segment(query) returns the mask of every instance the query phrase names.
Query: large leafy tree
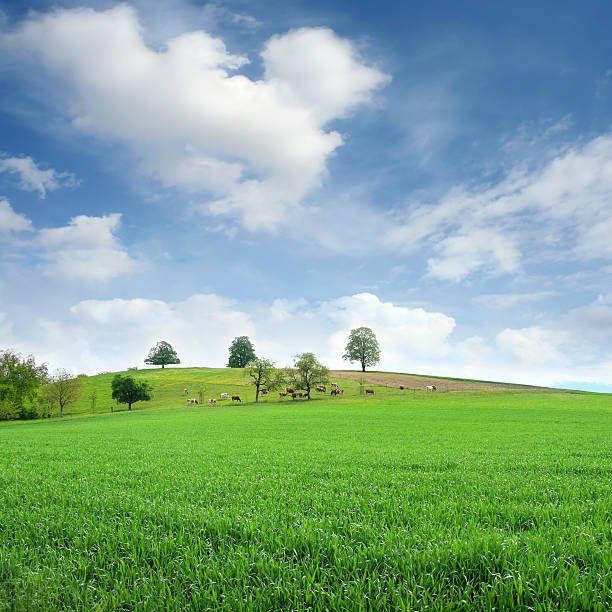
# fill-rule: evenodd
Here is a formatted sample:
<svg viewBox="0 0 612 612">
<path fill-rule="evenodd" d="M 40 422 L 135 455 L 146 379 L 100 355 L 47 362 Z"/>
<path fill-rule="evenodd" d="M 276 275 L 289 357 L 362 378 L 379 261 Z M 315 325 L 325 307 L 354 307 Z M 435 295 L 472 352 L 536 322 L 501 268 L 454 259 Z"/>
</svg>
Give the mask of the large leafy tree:
<svg viewBox="0 0 612 612">
<path fill-rule="evenodd" d="M 359 327 L 359 328 L 351 330 L 343 357 L 343 359 L 351 362 L 360 362 L 363 373 L 367 367 L 375 365 L 380 361 L 380 350 L 377 339 L 373 331 L 367 327 Z"/>
<path fill-rule="evenodd" d="M 51 383 L 45 386 L 43 390 L 44 399 L 51 404 L 53 404 L 59 408 L 59 414 L 62 418 L 65 409 L 73 405 L 81 397 L 84 387 L 84 381 L 82 376 L 75 377 L 69 370 L 63 369 L 59 369 L 54 372 Z"/>
<path fill-rule="evenodd" d="M 256 359 L 254 348 L 250 340 L 247 336 L 242 336 L 234 338 L 229 348 L 230 354 L 227 367 L 234 368 L 243 368 L 250 362 Z"/>
<path fill-rule="evenodd" d="M 148 356 L 144 360 L 145 363 L 151 365 L 161 365 L 162 369 L 168 364 L 180 364 L 180 360 L 178 357 L 176 352 L 168 342 L 164 341 L 160 341 L 155 346 L 150 349 Z"/>
<path fill-rule="evenodd" d="M 327 367 L 320 363 L 311 352 L 294 355 L 294 368 L 289 371 L 289 375 L 291 386 L 297 389 L 301 389 L 307 392 L 308 399 L 310 399 L 311 388 L 317 385 L 327 383 L 329 378 L 329 371 Z"/>
<path fill-rule="evenodd" d="M 2 350 L 0 354 L 0 418 L 33 418 L 37 416 L 36 405 L 39 387 L 48 381 L 48 370 L 46 364 L 36 365 L 33 354 L 23 359 L 19 353 L 9 350 Z"/>
<path fill-rule="evenodd" d="M 259 393 L 262 388 L 269 390 L 273 390 L 282 384 L 282 380 L 277 369 L 272 361 L 262 358 L 255 358 L 245 366 L 246 371 L 252 380 L 252 384 L 256 387 L 256 404 L 258 401 Z"/>
<path fill-rule="evenodd" d="M 117 400 L 120 403 L 124 403 L 128 404 L 128 410 L 131 410 L 132 404 L 141 401 L 148 401 L 152 399 L 152 389 L 150 384 L 145 381 L 137 381 L 131 376 L 125 376 L 121 374 L 116 374 L 111 381 L 112 394 L 112 398 Z"/>
</svg>

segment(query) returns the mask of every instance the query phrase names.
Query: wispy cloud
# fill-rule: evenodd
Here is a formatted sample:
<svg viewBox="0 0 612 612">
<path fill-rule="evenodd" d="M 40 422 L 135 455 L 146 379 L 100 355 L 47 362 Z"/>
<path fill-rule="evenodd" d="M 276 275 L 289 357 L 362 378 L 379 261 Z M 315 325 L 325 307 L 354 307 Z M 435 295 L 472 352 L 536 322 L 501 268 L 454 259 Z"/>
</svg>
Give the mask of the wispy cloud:
<svg viewBox="0 0 612 612">
<path fill-rule="evenodd" d="M 19 180 L 19 186 L 26 191 L 37 191 L 42 199 L 45 199 L 47 192 L 62 188 L 75 188 L 79 183 L 74 174 L 67 172 L 59 172 L 51 168 L 45 169 L 41 169 L 32 158 L 28 156 L 16 157 L 10 157 L 5 154 L 0 154 L 0 172 L 8 173 L 17 176 Z"/>
</svg>

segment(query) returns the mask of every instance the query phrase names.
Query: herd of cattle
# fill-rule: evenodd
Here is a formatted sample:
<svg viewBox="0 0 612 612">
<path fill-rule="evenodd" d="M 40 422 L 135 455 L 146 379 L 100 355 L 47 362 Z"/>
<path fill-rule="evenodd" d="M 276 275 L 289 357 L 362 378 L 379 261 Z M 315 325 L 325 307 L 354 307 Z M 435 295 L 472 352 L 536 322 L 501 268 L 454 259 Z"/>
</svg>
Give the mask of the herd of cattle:
<svg viewBox="0 0 612 612">
<path fill-rule="evenodd" d="M 296 392 L 292 387 L 288 386 L 284 392 L 279 392 L 279 397 L 284 398 L 289 396 L 293 399 L 300 398 L 307 398 L 310 396 L 305 392 Z M 339 388 L 338 383 L 332 382 L 330 394 L 334 396 L 344 395 L 344 390 Z M 326 393 L 327 389 L 326 385 L 319 385 L 315 387 L 315 391 L 319 393 Z M 199 403 L 196 398 L 187 398 L 187 405 L 198 405 Z M 230 393 L 221 393 L 219 399 L 222 400 L 230 400 Z M 240 396 L 236 395 L 231 395 L 232 402 L 241 402 Z M 426 391 L 436 391 L 436 385 L 429 385 L 425 387 Z M 366 388 L 365 395 L 375 395 L 375 390 Z M 211 398 L 207 400 L 209 405 L 216 405 L 217 401 L 216 398 Z M 259 392 L 262 395 L 266 395 L 270 392 L 266 389 L 260 389 Z M 405 385 L 399 385 L 400 391 L 405 389 Z M 184 395 L 188 396 L 188 389 L 184 388 Z"/>
</svg>

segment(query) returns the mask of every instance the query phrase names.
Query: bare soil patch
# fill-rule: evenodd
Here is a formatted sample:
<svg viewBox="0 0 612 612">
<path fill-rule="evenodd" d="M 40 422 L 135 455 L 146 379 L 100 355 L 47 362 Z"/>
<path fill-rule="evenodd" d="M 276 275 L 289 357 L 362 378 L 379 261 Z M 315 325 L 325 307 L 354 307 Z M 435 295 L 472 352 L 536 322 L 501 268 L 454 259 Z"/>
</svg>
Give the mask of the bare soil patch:
<svg viewBox="0 0 612 612">
<path fill-rule="evenodd" d="M 508 383 L 503 383 L 484 381 L 475 381 L 439 378 L 428 376 L 376 372 L 330 371 L 330 377 L 341 378 L 359 381 L 362 377 L 367 382 L 384 386 L 398 388 L 401 384 L 407 389 L 417 389 L 424 390 L 428 386 L 435 386 L 437 391 L 458 391 L 481 390 L 491 390 L 544 389 L 544 387 L 538 387 Z"/>
</svg>

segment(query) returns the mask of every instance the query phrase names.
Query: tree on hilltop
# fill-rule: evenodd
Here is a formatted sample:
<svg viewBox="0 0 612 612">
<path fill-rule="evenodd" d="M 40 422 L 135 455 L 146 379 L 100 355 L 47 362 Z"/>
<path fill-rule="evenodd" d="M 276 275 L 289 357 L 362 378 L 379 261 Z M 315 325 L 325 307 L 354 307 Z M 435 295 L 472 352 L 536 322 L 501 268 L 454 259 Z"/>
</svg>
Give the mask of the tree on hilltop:
<svg viewBox="0 0 612 612">
<path fill-rule="evenodd" d="M 112 398 L 117 400 L 120 403 L 124 403 L 128 404 L 128 410 L 131 410 L 132 404 L 141 401 L 148 401 L 152 399 L 152 387 L 147 381 L 137 381 L 131 376 L 125 376 L 121 374 L 116 374 L 111 381 L 112 394 Z"/>
<path fill-rule="evenodd" d="M 168 342 L 164 341 L 160 341 L 155 346 L 150 349 L 148 356 L 144 360 L 145 363 L 151 365 L 161 365 L 162 369 L 168 364 L 180 364 L 180 360 L 178 357 L 176 352 Z"/>
<path fill-rule="evenodd" d="M 364 373 L 366 366 L 372 366 L 377 364 L 380 360 L 380 350 L 377 339 L 373 331 L 367 327 L 359 327 L 359 328 L 351 330 L 344 354 L 343 359 L 352 362 L 359 361 Z"/>
<path fill-rule="evenodd" d="M 319 362 L 315 357 L 313 353 L 304 353 L 295 355 L 294 360 L 294 369 L 289 371 L 289 380 L 293 388 L 306 390 L 308 399 L 310 399 L 311 388 L 317 385 L 327 383 L 329 378 L 329 372 L 328 368 Z"/>
<path fill-rule="evenodd" d="M 250 362 L 256 359 L 254 348 L 250 340 L 247 336 L 242 336 L 234 338 L 229 348 L 230 354 L 227 367 L 234 368 L 243 368 Z"/>
</svg>

